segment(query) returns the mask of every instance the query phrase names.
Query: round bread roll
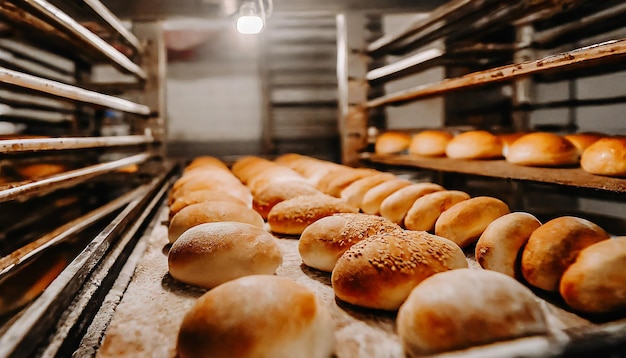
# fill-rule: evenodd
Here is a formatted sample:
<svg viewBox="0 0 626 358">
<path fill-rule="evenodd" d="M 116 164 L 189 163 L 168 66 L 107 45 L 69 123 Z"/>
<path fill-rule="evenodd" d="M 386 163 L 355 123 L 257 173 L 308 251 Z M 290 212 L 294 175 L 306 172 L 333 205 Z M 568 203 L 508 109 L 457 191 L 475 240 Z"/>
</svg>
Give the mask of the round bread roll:
<svg viewBox="0 0 626 358">
<path fill-rule="evenodd" d="M 475 250 L 475 258 L 482 268 L 503 273 L 514 278 L 521 277 L 519 270 L 519 262 L 518 257 L 533 231 L 537 229 L 542 224 L 539 220 L 531 214 L 523 212 L 515 212 L 499 217 L 489 224 L 478 240 Z"/>
<path fill-rule="evenodd" d="M 376 138 L 375 145 L 375 153 L 380 154 L 389 154 L 398 153 L 404 151 L 408 149 L 411 142 L 411 135 L 407 133 L 392 131 L 389 131 L 382 133 Z"/>
<path fill-rule="evenodd" d="M 547 333 L 546 319 L 540 305 L 531 291 L 521 283 L 501 273 L 484 270 L 458 269 L 434 275 L 426 279 L 415 288 L 399 310 L 397 318 L 397 331 L 408 356 L 419 356 L 428 355 L 527 336 Z"/>
<path fill-rule="evenodd" d="M 502 144 L 496 136 L 486 131 L 469 131 L 457 135 L 449 142 L 446 148 L 446 154 L 449 158 L 464 159 L 493 159 L 502 157 Z"/>
<path fill-rule="evenodd" d="M 343 175 L 336 177 L 330 182 L 328 184 L 326 193 L 335 197 L 340 197 L 343 190 L 352 183 L 358 180 L 369 176 L 373 176 L 381 172 L 371 169 L 359 168 L 361 169 L 353 169 Z"/>
<path fill-rule="evenodd" d="M 237 198 L 245 202 L 247 206 L 251 207 L 253 199 L 251 192 L 247 187 L 241 184 L 229 184 L 210 181 L 203 180 L 199 181 L 194 181 L 187 183 L 175 191 L 171 191 L 168 203 L 170 205 L 178 199 L 190 195 L 193 191 L 210 190 L 219 190 Z"/>
<path fill-rule="evenodd" d="M 245 156 L 240 158 L 234 162 L 231 168 L 232 173 L 243 183 L 246 184 L 251 178 L 265 170 L 267 167 L 272 165 L 272 162 L 266 159 L 255 156 Z"/>
<path fill-rule="evenodd" d="M 600 139 L 586 149 L 583 153 L 581 159 L 581 168 L 587 172 L 598 175 L 617 177 L 626 177 L 626 138 L 613 137 L 609 138 L 604 138 Z"/>
<path fill-rule="evenodd" d="M 568 306 L 580 312 L 596 314 L 626 312 L 626 262 L 626 237 L 619 237 L 614 239 L 606 240 L 591 245 L 580 251 L 574 263 L 567 268 L 560 281 L 560 292 Z"/>
<path fill-rule="evenodd" d="M 404 227 L 409 230 L 422 231 L 429 231 L 433 229 L 437 220 L 442 213 L 454 205 L 465 200 L 470 199 L 470 196 L 465 192 L 453 190 L 449 191 L 445 190 L 431 193 L 417 199 L 412 205 L 408 211 L 404 219 Z"/>
<path fill-rule="evenodd" d="M 272 232 L 290 235 L 299 235 L 310 225 L 321 218 L 338 213 L 357 213 L 358 209 L 351 206 L 339 199 L 325 194 L 300 196 L 280 202 L 273 207 L 268 215 L 267 221 Z"/>
<path fill-rule="evenodd" d="M 299 181 L 303 183 L 307 182 L 304 177 L 295 171 L 289 168 L 272 163 L 265 169 L 249 179 L 246 184 L 251 191 L 257 191 L 262 190 L 268 186 L 288 182 Z"/>
<path fill-rule="evenodd" d="M 259 274 L 273 274 L 282 262 L 282 256 L 273 236 L 261 228 L 244 223 L 234 222 L 213 222 L 196 226 L 184 232 L 173 244 L 168 253 L 168 265 L 171 276 L 182 282 L 205 288 L 213 288 L 223 283 L 243 276 Z"/>
<path fill-rule="evenodd" d="M 444 156 L 446 153 L 446 148 L 453 136 L 452 134 L 446 131 L 436 130 L 425 130 L 413 136 L 409 148 L 409 153 L 419 155 L 433 157 Z"/>
<path fill-rule="evenodd" d="M 496 198 L 484 196 L 481 196 L 462 201 L 442 213 L 437 220 L 435 226 L 435 234 L 451 240 L 463 248 L 467 247 L 475 243 L 489 224 L 496 219 L 510 212 L 508 205 Z"/>
<path fill-rule="evenodd" d="M 358 208 L 361 207 L 363 197 L 367 191 L 375 186 L 392 179 L 396 179 L 396 176 L 390 173 L 383 173 L 365 177 L 355 181 L 342 190 L 340 197 L 342 199 L 351 205 Z"/>
<path fill-rule="evenodd" d="M 186 195 L 175 200 L 169 207 L 169 218 L 172 219 L 174 215 L 187 206 L 204 202 L 215 201 L 229 202 L 245 206 L 247 205 L 244 201 L 229 194 L 228 193 L 216 190 L 200 190 L 191 192 Z"/>
<path fill-rule="evenodd" d="M 195 158 L 183 169 L 183 173 L 185 173 L 200 167 L 204 167 L 218 169 L 220 169 L 231 172 L 230 171 L 224 162 L 217 158 L 212 156 L 200 156 Z"/>
<path fill-rule="evenodd" d="M 206 223 L 215 222 L 239 222 L 262 228 L 264 224 L 263 218 L 255 211 L 245 206 L 229 202 L 219 201 L 210 201 L 189 205 L 178 212 L 171 220 L 168 231 L 168 236 L 170 243 L 174 243 L 182 233 L 195 226 Z"/>
<path fill-rule="evenodd" d="M 430 193 L 446 190 L 442 186 L 432 183 L 418 183 L 407 186 L 396 191 L 383 200 L 380 206 L 380 215 L 397 224 L 402 224 L 405 216 L 415 201 L 419 198 Z"/>
<path fill-rule="evenodd" d="M 344 213 L 325 217 L 308 226 L 301 235 L 298 248 L 303 262 L 308 266 L 322 271 L 331 272 L 340 256 L 353 245 L 373 235 L 387 233 L 395 231 L 402 231 L 401 227 L 381 217 L 375 215 Z"/>
<path fill-rule="evenodd" d="M 174 183 L 172 187 L 172 191 L 176 191 L 189 183 L 196 181 L 207 181 L 219 184 L 228 185 L 233 184 L 240 185 L 241 183 L 238 178 L 233 175 L 230 171 L 225 171 L 221 169 L 216 169 L 201 167 L 199 167 L 184 174 L 177 180 Z"/>
<path fill-rule="evenodd" d="M 525 166 L 537 166 L 541 167 L 562 166 L 566 166 L 578 164 L 579 158 L 579 154 L 577 148 L 569 141 L 563 137 L 552 133 L 540 132 L 526 134 L 510 145 L 506 159 L 509 163 Z"/>
<path fill-rule="evenodd" d="M 385 199 L 390 195 L 399 190 L 412 184 L 410 181 L 402 179 L 393 179 L 381 183 L 368 190 L 363 197 L 361 204 L 361 210 L 366 213 L 375 215 L 379 214 L 381 205 L 384 199 Z"/>
<path fill-rule="evenodd" d="M 532 233 L 522 253 L 521 264 L 521 269 L 523 276 L 529 284 L 547 291 L 558 291 L 561 277 L 565 271 L 574 261 L 581 250 L 593 244 L 610 238 L 609 234 L 597 225 L 585 219 L 568 216 L 564 216 L 549 221 L 538 228 Z"/>
<path fill-rule="evenodd" d="M 177 351 L 180 358 L 207 357 L 223 358 L 240 357 L 261 357 L 284 358 L 298 357 L 309 358 L 327 358 L 332 356 L 334 349 L 334 324 L 326 307 L 308 288 L 287 278 L 265 275 L 256 275 L 241 278 L 228 282 L 209 291 L 200 297 L 184 318 L 178 334 Z"/>
<path fill-rule="evenodd" d="M 506 133 L 498 134 L 497 137 L 500 141 L 502 145 L 502 154 L 505 158 L 508 154 L 508 152 L 510 145 L 511 145 L 518 139 L 527 134 L 526 132 L 515 132 L 513 133 Z"/>
<path fill-rule="evenodd" d="M 579 156 L 591 145 L 600 139 L 606 136 L 602 135 L 604 134 L 589 132 L 585 132 L 581 133 L 577 133 L 567 134 L 563 136 L 563 137 L 571 142 L 578 150 Z"/>
<path fill-rule="evenodd" d="M 331 277 L 332 285 L 336 296 L 343 301 L 359 306 L 376 309 L 389 310 L 395 310 L 399 308 L 414 287 L 428 277 L 437 273 L 453 269 L 469 267 L 465 256 L 459 247 L 450 241 L 424 232 L 403 231 L 372 236 L 350 247 L 338 260 Z"/>
<path fill-rule="evenodd" d="M 260 190 L 253 191 L 253 208 L 266 220 L 272 208 L 277 204 L 285 200 L 304 195 L 309 195 L 322 194 L 321 192 L 311 185 L 305 182 L 299 181 L 286 181 L 269 185 Z"/>
</svg>

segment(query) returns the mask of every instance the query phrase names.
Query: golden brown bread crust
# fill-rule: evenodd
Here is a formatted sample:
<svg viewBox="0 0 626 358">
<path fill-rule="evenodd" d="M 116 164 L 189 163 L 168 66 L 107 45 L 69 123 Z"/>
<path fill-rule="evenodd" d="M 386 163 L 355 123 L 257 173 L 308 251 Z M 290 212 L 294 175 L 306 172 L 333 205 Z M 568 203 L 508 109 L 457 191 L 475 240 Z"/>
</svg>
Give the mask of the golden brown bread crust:
<svg viewBox="0 0 626 358">
<path fill-rule="evenodd" d="M 273 236 L 261 228 L 247 224 L 235 222 L 213 222 L 196 226 L 184 232 L 173 244 L 168 253 L 168 266 L 170 275 L 179 281 L 205 288 L 212 288 L 223 283 L 243 276 L 259 274 L 273 274 L 282 262 L 282 256 Z"/>
<path fill-rule="evenodd" d="M 439 272 L 468 266 L 465 256 L 459 247 L 448 240 L 423 232 L 404 231 L 403 233 L 392 232 L 385 234 L 372 236 L 350 247 L 339 259 L 332 273 L 331 279 L 334 291 L 338 298 L 353 305 L 376 309 L 389 310 L 397 310 L 414 287 L 426 278 Z"/>
<path fill-rule="evenodd" d="M 208 168 L 221 169 L 226 171 L 230 171 L 224 162 L 217 158 L 212 156 L 200 156 L 196 157 L 184 168 L 183 173 L 186 173 L 197 168 L 203 167 Z"/>
<path fill-rule="evenodd" d="M 522 277 L 519 271 L 519 254 L 534 230 L 541 226 L 541 222 L 531 214 L 523 212 L 514 212 L 500 217 L 496 219 L 487 227 L 478 240 L 475 250 L 475 257 L 480 266 L 486 269 L 500 272 L 514 278 Z"/>
<path fill-rule="evenodd" d="M 502 145 L 499 139 L 494 135 L 486 131 L 476 130 L 478 131 L 469 131 L 456 135 L 448 144 L 446 148 L 446 154 L 449 158 L 464 159 L 494 159 L 502 157 Z"/>
<path fill-rule="evenodd" d="M 409 148 L 409 153 L 418 155 L 434 157 L 445 156 L 446 148 L 453 136 L 450 132 L 439 130 L 425 130 L 413 136 Z"/>
<path fill-rule="evenodd" d="M 16 165 L 14 168 L 17 173 L 22 177 L 26 179 L 34 180 L 43 178 L 59 174 L 70 169 L 66 164 L 58 163 L 27 163 L 22 165 Z"/>
<path fill-rule="evenodd" d="M 342 175 L 336 176 L 333 180 L 329 182 L 326 189 L 326 193 L 335 197 L 340 197 L 343 190 L 352 183 L 360 179 L 371 176 L 374 176 L 381 173 L 379 171 L 371 169 L 360 168 L 358 169 L 353 169 L 349 171 Z"/>
<path fill-rule="evenodd" d="M 268 160 L 260 157 L 254 156 L 245 156 L 235 161 L 231 167 L 232 172 L 242 183 L 247 184 L 248 180 L 264 170 L 273 163 Z"/>
<path fill-rule="evenodd" d="M 380 215 L 397 224 L 403 224 L 404 218 L 408 211 L 416 200 L 425 195 L 435 192 L 446 190 L 442 186 L 432 183 L 416 183 L 402 188 L 388 196 L 381 202 L 380 209 Z"/>
<path fill-rule="evenodd" d="M 170 191 L 168 202 L 170 205 L 179 198 L 187 196 L 194 191 L 209 190 L 217 190 L 225 192 L 245 202 L 247 207 L 252 205 L 252 195 L 249 189 L 245 186 L 239 183 L 230 184 L 218 181 L 199 180 L 195 180 L 185 184 L 175 191 Z"/>
<path fill-rule="evenodd" d="M 363 197 L 367 191 L 375 186 L 384 182 L 392 179 L 396 179 L 396 176 L 390 173 L 383 173 L 375 175 L 368 176 L 355 181 L 342 190 L 340 197 L 344 200 L 351 205 L 356 207 L 360 207 L 362 202 Z"/>
<path fill-rule="evenodd" d="M 298 235 L 302 233 L 307 226 L 324 217 L 339 213 L 357 213 L 358 209 L 351 206 L 339 199 L 325 194 L 319 194 L 315 195 L 310 195 L 300 196 L 280 202 L 273 207 L 268 215 L 267 221 L 272 231 L 276 233 L 291 235 Z"/>
<path fill-rule="evenodd" d="M 511 144 L 515 142 L 518 139 L 527 134 L 529 133 L 525 132 L 515 132 L 513 133 L 503 133 L 495 135 L 497 136 L 497 137 L 500 141 L 502 145 L 502 154 L 505 158 L 508 154 L 508 150 Z"/>
<path fill-rule="evenodd" d="M 368 190 L 364 195 L 360 207 L 362 211 L 368 214 L 379 214 L 380 210 L 380 206 L 385 198 L 397 191 L 412 184 L 410 181 L 402 179 L 394 179 L 392 180 L 385 181 Z"/>
<path fill-rule="evenodd" d="M 356 213 L 343 213 L 325 217 L 313 223 L 304 230 L 299 240 L 298 249 L 304 263 L 308 266 L 322 271 L 331 272 L 340 256 L 351 246 L 375 234 L 382 234 L 397 231 L 402 232 L 401 227 L 379 216 Z"/>
<path fill-rule="evenodd" d="M 175 192 L 185 185 L 195 181 L 206 181 L 218 183 L 222 183 L 226 185 L 232 184 L 241 185 L 241 182 L 230 171 L 226 171 L 219 169 L 200 167 L 185 173 L 177 180 L 174 183 L 172 187 L 172 191 Z"/>
<path fill-rule="evenodd" d="M 451 240 L 463 248 L 475 243 L 489 224 L 496 219 L 510 212 L 507 204 L 496 198 L 484 196 L 481 196 L 462 201 L 442 213 L 437 220 L 435 226 L 435 234 Z"/>
<path fill-rule="evenodd" d="M 602 313 L 614 313 L 626 311 L 626 237 L 618 237 L 613 239 L 605 240 L 591 245 L 580 251 L 574 263 L 568 267 L 561 279 L 559 289 L 561 294 L 568 306 L 580 312 L 597 314 Z"/>
<path fill-rule="evenodd" d="M 591 145 L 597 141 L 606 136 L 600 133 L 588 132 L 583 132 L 581 133 L 577 133 L 567 134 L 563 136 L 563 137 L 571 142 L 577 148 L 580 155 Z"/>
<path fill-rule="evenodd" d="M 168 228 L 168 236 L 170 243 L 174 243 L 183 232 L 193 227 L 204 223 L 230 221 L 231 222 L 239 222 L 249 224 L 258 227 L 263 227 L 264 221 L 262 217 L 255 211 L 246 206 L 222 201 L 211 201 L 190 205 L 184 208 L 173 217 Z"/>
<path fill-rule="evenodd" d="M 188 194 L 175 200 L 169 207 L 169 218 L 172 219 L 174 215 L 187 206 L 199 203 L 211 201 L 223 201 L 246 206 L 248 204 L 242 200 L 231 195 L 223 191 L 215 190 L 199 190 L 197 191 L 189 192 Z"/>
<path fill-rule="evenodd" d="M 626 177 L 626 138 L 620 137 L 613 137 L 609 138 L 604 138 L 600 139 L 586 149 L 583 153 L 581 159 L 581 167 L 586 171 L 593 174 L 600 175 L 618 177 Z"/>
<path fill-rule="evenodd" d="M 465 200 L 470 199 L 470 197 L 466 192 L 451 190 L 453 191 L 440 191 L 428 194 L 416 200 L 408 211 L 404 219 L 404 228 L 417 231 L 429 231 L 433 229 L 438 218 L 442 213 L 454 205 Z"/>
<path fill-rule="evenodd" d="M 281 182 L 270 184 L 252 192 L 253 196 L 253 207 L 265 220 L 273 207 L 280 202 L 299 196 L 306 195 L 322 194 L 321 192 L 311 185 L 305 182 L 299 181 L 284 181 L 286 182 Z"/>
<path fill-rule="evenodd" d="M 411 142 L 411 135 L 407 133 L 392 131 L 382 132 L 376 139 L 375 144 L 375 153 L 380 154 L 389 154 L 398 153 L 404 151 L 408 149 Z"/>
<path fill-rule="evenodd" d="M 585 219 L 568 216 L 564 216 L 549 221 L 538 228 L 532 233 L 522 253 L 521 266 L 523 276 L 529 284 L 547 291 L 558 291 L 561 277 L 565 271 L 574 261 L 581 250 L 593 244 L 603 240 L 609 239 L 609 235 L 599 226 Z"/>
<path fill-rule="evenodd" d="M 331 356 L 334 350 L 334 335 L 335 327 L 325 306 L 309 289 L 289 279 L 276 276 L 256 275 L 241 278 L 221 285 L 209 291 L 202 296 L 185 316 L 178 333 L 177 351 L 180 358 L 199 357 L 265 357 L 280 358 L 293 357 L 295 352 L 299 358 L 326 358 Z"/>
<path fill-rule="evenodd" d="M 523 285 L 510 277 L 493 271 L 465 269 L 459 269 L 437 274 L 426 279 L 413 290 L 398 312 L 397 323 L 397 330 L 408 356 L 420 356 L 454 350 L 527 336 L 547 333 L 547 323 L 543 312 L 533 293 Z"/>
<path fill-rule="evenodd" d="M 563 137 L 552 133 L 542 132 L 528 133 L 509 146 L 508 153 L 505 159 L 511 163 L 526 166 L 537 166 L 541 167 L 562 166 L 568 166 L 578 164 L 579 158 L 579 153 L 577 148 L 569 141 Z"/>
</svg>

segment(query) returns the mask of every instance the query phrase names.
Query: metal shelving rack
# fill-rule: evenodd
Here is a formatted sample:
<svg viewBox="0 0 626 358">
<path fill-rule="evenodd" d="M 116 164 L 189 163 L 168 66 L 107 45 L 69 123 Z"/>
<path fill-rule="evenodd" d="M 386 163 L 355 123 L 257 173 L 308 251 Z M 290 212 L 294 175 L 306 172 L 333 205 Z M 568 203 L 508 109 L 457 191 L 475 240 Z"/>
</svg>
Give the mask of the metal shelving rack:
<svg viewBox="0 0 626 358">
<path fill-rule="evenodd" d="M 79 346 L 109 290 L 119 278 L 128 257 L 141 248 L 137 243 L 167 188 L 175 165 L 164 158 L 164 82 L 165 51 L 159 24 L 150 22 L 127 24 L 119 20 L 99 0 L 86 0 L 69 4 L 61 1 L 32 0 L 0 1 L 0 121 L 11 128 L 8 134 L 0 133 L 0 356 L 71 355 Z M 121 81 L 95 82 L 92 72 L 97 65 L 115 68 Z M 31 170 L 43 169 L 54 170 L 37 173 Z"/>
</svg>

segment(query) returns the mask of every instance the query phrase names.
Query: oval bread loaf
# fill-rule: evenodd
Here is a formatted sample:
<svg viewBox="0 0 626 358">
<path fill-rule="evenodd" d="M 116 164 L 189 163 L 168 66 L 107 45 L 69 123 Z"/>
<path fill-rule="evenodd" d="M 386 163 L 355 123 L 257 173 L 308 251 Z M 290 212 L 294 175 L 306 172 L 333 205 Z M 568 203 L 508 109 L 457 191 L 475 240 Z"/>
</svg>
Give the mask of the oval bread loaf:
<svg viewBox="0 0 626 358">
<path fill-rule="evenodd" d="M 526 166 L 537 166 L 541 167 L 564 166 L 578 164 L 579 158 L 579 153 L 577 148 L 569 141 L 563 137 L 552 133 L 542 132 L 528 133 L 509 146 L 506 160 L 511 163 Z"/>
<path fill-rule="evenodd" d="M 325 217 L 313 223 L 304 230 L 298 242 L 298 250 L 305 265 L 322 271 L 331 272 L 339 258 L 343 253 L 353 245 L 375 234 L 382 234 L 397 231 L 402 232 L 401 227 L 379 216 L 364 214 L 344 213 Z"/>
<path fill-rule="evenodd" d="M 581 159 L 581 167 L 587 172 L 598 175 L 617 177 L 626 177 L 626 138 L 611 137 L 613 138 L 602 138 L 588 147 L 583 153 Z"/>
<path fill-rule="evenodd" d="M 453 137 L 452 134 L 446 131 L 436 130 L 425 130 L 413 136 L 409 148 L 409 153 L 425 156 L 444 156 L 447 145 Z"/>
<path fill-rule="evenodd" d="M 206 288 L 212 288 L 228 281 L 244 276 L 258 274 L 273 274 L 282 262 L 282 256 L 273 236 L 261 228 L 242 223 L 230 222 L 215 222 L 196 226 L 183 233 L 170 249 L 168 255 L 168 265 L 171 276 L 178 280 L 189 284 Z"/>
<path fill-rule="evenodd" d="M 440 273 L 427 278 L 415 288 L 399 310 L 397 320 L 397 329 L 406 353 L 410 356 L 423 356 L 521 337 L 547 333 L 547 326 L 545 316 L 533 293 L 526 287 L 512 278 L 494 271 L 465 269 L 459 269 Z"/>
<path fill-rule="evenodd" d="M 547 291 L 558 291 L 561 277 L 565 271 L 575 260 L 581 250 L 591 245 L 611 237 L 601 227 L 583 218 L 565 216 L 550 220 L 535 230 L 531 235 L 522 253 L 521 266 L 523 276 L 529 284 Z"/>
<path fill-rule="evenodd" d="M 416 200 L 408 211 L 404 219 L 404 228 L 417 231 L 429 231 L 433 229 L 437 220 L 442 213 L 458 203 L 471 198 L 467 193 L 460 191 L 452 190 L 450 191 L 439 191 L 428 194 Z"/>
<path fill-rule="evenodd" d="M 567 268 L 560 281 L 560 292 L 568 306 L 580 312 L 598 314 L 624 312 L 626 307 L 626 237 L 620 237 L 596 243 L 580 251 L 574 263 Z"/>
<path fill-rule="evenodd" d="M 246 206 L 246 203 L 240 199 L 233 196 L 225 192 L 217 190 L 200 190 L 188 193 L 186 196 L 180 197 L 171 204 L 169 210 L 170 220 L 181 210 L 187 206 L 204 202 L 215 201 L 223 201 Z"/>
<path fill-rule="evenodd" d="M 403 224 L 403 221 L 408 211 L 416 200 L 421 197 L 430 193 L 446 190 L 442 186 L 432 183 L 416 183 L 397 190 L 382 201 L 380 207 L 380 215 L 397 224 Z"/>
<path fill-rule="evenodd" d="M 366 192 L 361 203 L 361 209 L 364 213 L 376 215 L 380 213 L 380 206 L 385 198 L 394 193 L 394 192 L 412 184 L 410 181 L 402 179 L 395 179 L 387 181 L 375 186 Z"/>
<path fill-rule="evenodd" d="M 502 144 L 496 136 L 486 131 L 477 130 L 475 131 L 469 131 L 456 135 L 448 144 L 446 148 L 446 154 L 449 158 L 462 159 L 493 159 L 502 157 Z"/>
<path fill-rule="evenodd" d="M 307 288 L 287 278 L 265 275 L 256 275 L 242 278 L 228 282 L 213 289 L 201 296 L 185 316 L 178 332 L 177 351 L 180 358 L 211 357 L 219 358 L 242 357 L 261 357 L 284 358 L 298 357 L 307 358 L 327 358 L 333 355 L 334 347 L 334 324 L 324 304 Z"/>
<path fill-rule="evenodd" d="M 349 204 L 355 207 L 360 208 L 362 203 L 363 197 L 367 192 L 370 189 L 384 182 L 392 179 L 396 179 L 396 176 L 390 173 L 383 173 L 375 175 L 369 176 L 360 179 L 352 183 L 344 189 L 342 191 L 340 197 L 344 200 Z"/>
<path fill-rule="evenodd" d="M 514 278 L 521 277 L 519 270 L 519 257 L 522 249 L 528 240 L 533 231 L 537 229 L 542 224 L 539 220 L 531 214 L 523 212 L 514 212 L 500 217 L 490 223 L 480 237 L 476 245 L 475 252 L 476 259 L 482 268 L 503 273 Z"/>
<path fill-rule="evenodd" d="M 435 234 L 451 240 L 462 248 L 469 246 L 475 243 L 486 228 L 492 221 L 510 212 L 508 206 L 500 200 L 492 197 L 480 196 L 460 202 L 442 213 L 437 220 L 435 227 Z"/>
</svg>

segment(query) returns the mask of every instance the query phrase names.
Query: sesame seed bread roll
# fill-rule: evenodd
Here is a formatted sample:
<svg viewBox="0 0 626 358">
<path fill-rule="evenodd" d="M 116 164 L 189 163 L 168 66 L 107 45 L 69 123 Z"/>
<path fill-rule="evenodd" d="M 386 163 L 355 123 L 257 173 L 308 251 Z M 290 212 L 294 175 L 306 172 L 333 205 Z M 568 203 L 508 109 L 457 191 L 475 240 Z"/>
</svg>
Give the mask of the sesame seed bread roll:
<svg viewBox="0 0 626 358">
<path fill-rule="evenodd" d="M 426 279 L 415 288 L 399 310 L 397 318 L 397 330 L 407 356 L 424 356 L 533 335 L 546 334 L 548 330 L 545 315 L 539 303 L 532 292 L 518 281 L 498 272 L 484 270 L 458 269 L 436 274 Z"/>
<path fill-rule="evenodd" d="M 396 176 L 390 173 L 383 173 L 379 174 L 365 177 L 353 182 L 344 189 L 342 191 L 340 197 L 349 204 L 358 208 L 361 207 L 363 197 L 367 191 L 375 186 L 380 184 L 386 181 L 397 178 Z"/>
<path fill-rule="evenodd" d="M 259 190 L 259 189 L 252 192 L 253 196 L 253 208 L 266 220 L 272 208 L 277 204 L 285 200 L 304 195 L 309 195 L 322 194 L 321 192 L 311 185 L 302 181 L 286 181 L 267 186 Z"/>
<path fill-rule="evenodd" d="M 514 278 L 520 277 L 519 266 L 519 254 L 534 230 L 541 226 L 541 222 L 531 214 L 523 212 L 514 212 L 500 217 L 493 221 L 485 230 L 478 240 L 475 250 L 475 258 L 482 268 L 500 272 Z"/>
<path fill-rule="evenodd" d="M 437 220 L 442 213 L 454 205 L 465 200 L 470 199 L 470 196 L 465 192 L 453 190 L 447 191 L 432 192 L 417 199 L 408 211 L 404 219 L 404 227 L 409 230 L 422 231 L 431 231 L 434 227 Z"/>
<path fill-rule="evenodd" d="M 300 238 L 298 249 L 304 263 L 308 266 L 322 271 L 331 272 L 339 258 L 348 249 L 353 245 L 373 235 L 397 231 L 402 232 L 401 227 L 379 216 L 357 213 L 344 213 L 325 217 L 313 223 L 304 230 Z"/>
<path fill-rule="evenodd" d="M 445 190 L 442 186 L 432 183 L 418 183 L 407 186 L 396 191 L 383 200 L 380 206 L 380 215 L 397 224 L 402 224 L 406 214 L 416 200 L 421 197 L 430 193 Z"/>
<path fill-rule="evenodd" d="M 618 237 L 613 239 L 602 241 L 591 245 L 580 251 L 574 263 L 567 268 L 560 281 L 560 292 L 568 306 L 580 312 L 596 314 L 626 312 L 626 253 L 626 237 Z"/>
<path fill-rule="evenodd" d="M 592 174 L 615 177 L 626 177 L 626 138 L 610 137 L 612 138 L 603 138 L 588 147 L 583 153 L 581 159 L 581 166 L 583 170 Z"/>
<path fill-rule="evenodd" d="M 448 144 L 446 148 L 446 154 L 449 158 L 462 159 L 494 159 L 502 157 L 502 145 L 499 139 L 494 135 L 486 131 L 476 130 L 478 131 L 469 131 L 456 135 Z"/>
<path fill-rule="evenodd" d="M 426 278 L 440 272 L 460 268 L 469 267 L 464 254 L 458 246 L 448 240 L 423 232 L 404 231 L 402 234 L 396 232 L 372 236 L 350 247 L 339 259 L 332 273 L 331 279 L 334 292 L 339 299 L 350 304 L 368 308 L 387 310 L 397 310 L 408 296 L 413 288 Z"/>
<path fill-rule="evenodd" d="M 399 153 L 408 149 L 411 142 L 411 135 L 407 133 L 392 131 L 382 132 L 376 139 L 375 144 L 375 153 L 380 154 L 388 154 Z"/>
<path fill-rule="evenodd" d="M 463 248 L 467 247 L 475 243 L 489 224 L 496 219 L 510 212 L 507 204 L 496 198 L 484 196 L 481 196 L 462 201 L 442 213 L 437 220 L 435 226 L 435 234 L 451 240 Z"/>
<path fill-rule="evenodd" d="M 258 274 L 273 274 L 282 262 L 282 256 L 273 236 L 261 228 L 244 223 L 232 222 L 213 222 L 196 226 L 184 232 L 173 244 L 168 253 L 168 263 L 169 273 L 177 280 L 193 285 L 206 288 L 213 288 L 225 282 L 244 276 Z"/>
<path fill-rule="evenodd" d="M 574 144 L 563 137 L 552 133 L 542 132 L 528 133 L 509 146 L 508 152 L 506 160 L 511 163 L 524 166 L 536 166 L 541 167 L 564 166 L 578 164 L 579 160 L 579 154 L 578 150 Z"/>
<path fill-rule="evenodd" d="M 434 157 L 445 156 L 446 148 L 453 136 L 450 132 L 438 130 L 425 130 L 413 136 L 409 148 L 409 153 L 425 156 Z"/>
<path fill-rule="evenodd" d="M 376 215 L 380 213 L 380 206 L 385 198 L 397 191 L 412 184 L 410 181 L 402 179 L 392 179 L 379 184 L 368 190 L 363 197 L 360 208 L 364 213 Z"/>
<path fill-rule="evenodd" d="M 185 231 L 195 226 L 206 223 L 215 222 L 239 222 L 262 228 L 264 224 L 264 220 L 257 212 L 246 206 L 224 201 L 210 201 L 189 205 L 178 212 L 171 220 L 168 230 L 168 236 L 170 243 L 174 243 Z"/>
<path fill-rule="evenodd" d="M 547 291 L 559 291 L 559 283 L 564 272 L 575 260 L 580 251 L 589 246 L 601 241 L 609 239 L 610 235 L 597 225 L 585 219 L 571 216 L 564 216 L 548 221 L 532 233 L 522 253 L 521 266 L 523 276 L 529 284 Z"/>
<path fill-rule="evenodd" d="M 223 284 L 205 293 L 185 315 L 178 333 L 177 352 L 180 358 L 210 357 L 219 358 L 243 357 L 302 358 L 328 358 L 333 355 L 335 326 L 326 306 L 314 293 L 304 286 L 287 278 L 267 275 L 256 275 L 241 278 Z"/>
<path fill-rule="evenodd" d="M 222 191 L 214 190 L 200 190 L 191 192 L 186 195 L 175 200 L 169 207 L 169 218 L 172 219 L 174 215 L 187 206 L 204 202 L 215 201 L 223 201 L 246 206 L 248 204 L 242 200 Z"/>
<path fill-rule="evenodd" d="M 272 232 L 290 235 L 299 235 L 310 225 L 321 218 L 338 213 L 357 213 L 358 209 L 351 206 L 340 199 L 323 194 L 300 196 L 280 202 L 271 209 L 268 215 L 267 221 Z"/>
</svg>

